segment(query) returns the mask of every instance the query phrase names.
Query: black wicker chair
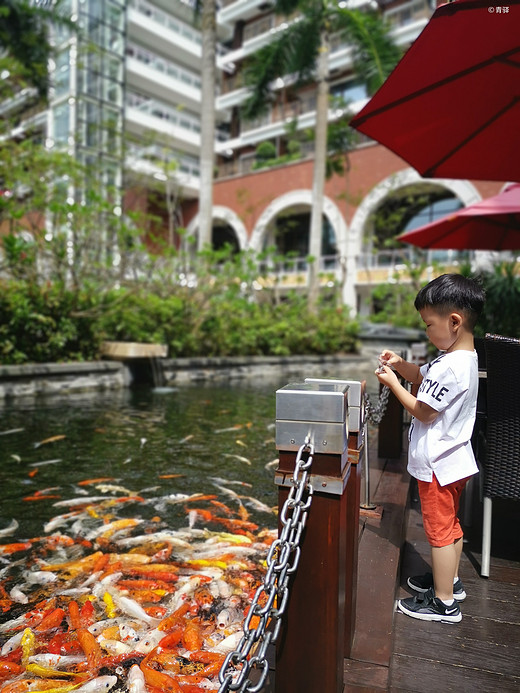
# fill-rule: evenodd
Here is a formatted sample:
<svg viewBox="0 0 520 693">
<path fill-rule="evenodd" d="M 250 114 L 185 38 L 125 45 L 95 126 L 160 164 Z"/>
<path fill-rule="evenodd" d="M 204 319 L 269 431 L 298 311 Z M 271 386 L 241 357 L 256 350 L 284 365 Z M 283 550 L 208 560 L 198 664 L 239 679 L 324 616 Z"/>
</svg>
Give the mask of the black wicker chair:
<svg viewBox="0 0 520 693">
<path fill-rule="evenodd" d="M 486 434 L 486 452 L 483 462 L 482 486 L 483 490 L 483 524 L 481 576 L 489 577 L 491 543 L 492 499 L 497 498 L 520 500 L 520 340 L 498 335 L 486 334 L 485 343 L 487 374 L 487 411 Z"/>
</svg>

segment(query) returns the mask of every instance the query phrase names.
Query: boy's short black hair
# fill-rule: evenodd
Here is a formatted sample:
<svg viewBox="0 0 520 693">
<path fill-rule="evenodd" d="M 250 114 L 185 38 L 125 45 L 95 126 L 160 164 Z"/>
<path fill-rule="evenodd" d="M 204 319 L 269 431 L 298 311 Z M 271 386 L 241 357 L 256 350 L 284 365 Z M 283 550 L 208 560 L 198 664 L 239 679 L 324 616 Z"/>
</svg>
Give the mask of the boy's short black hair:
<svg viewBox="0 0 520 693">
<path fill-rule="evenodd" d="M 472 331 L 484 306 L 485 296 L 484 290 L 476 280 L 457 274 L 444 274 L 436 278 L 420 289 L 414 302 L 415 308 L 419 311 L 429 306 L 442 314 L 453 312 L 461 312 L 466 319 L 468 328 Z"/>
</svg>

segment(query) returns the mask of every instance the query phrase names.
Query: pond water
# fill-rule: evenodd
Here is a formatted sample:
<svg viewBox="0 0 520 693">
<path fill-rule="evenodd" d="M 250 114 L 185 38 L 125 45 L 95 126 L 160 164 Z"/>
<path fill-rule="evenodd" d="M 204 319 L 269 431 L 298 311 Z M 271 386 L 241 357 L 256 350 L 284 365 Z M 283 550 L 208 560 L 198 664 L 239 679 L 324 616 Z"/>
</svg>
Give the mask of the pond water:
<svg viewBox="0 0 520 693">
<path fill-rule="evenodd" d="M 19 524 L 17 538 L 39 535 L 46 520 L 75 506 L 67 506 L 66 501 L 100 496 L 119 497 L 135 495 L 148 501 L 139 505 L 140 513 L 154 514 L 160 498 L 172 496 L 171 502 L 164 501 L 161 508 L 168 523 L 176 527 L 187 522 L 185 508 L 175 500 L 181 494 L 213 494 L 236 506 L 232 491 L 244 497 L 243 502 L 257 522 L 276 527 L 275 514 L 258 510 L 250 496 L 271 509 L 277 501 L 272 462 L 277 456 L 274 441 L 275 400 L 276 386 L 241 385 L 186 386 L 169 390 L 126 390 L 121 393 L 66 399 L 59 398 L 10 406 L 0 410 L 1 503 L 0 530 L 15 518 Z M 134 508 L 129 502 L 126 512 L 131 513 Z M 96 479 L 107 479 L 96 483 L 85 483 Z"/>
</svg>

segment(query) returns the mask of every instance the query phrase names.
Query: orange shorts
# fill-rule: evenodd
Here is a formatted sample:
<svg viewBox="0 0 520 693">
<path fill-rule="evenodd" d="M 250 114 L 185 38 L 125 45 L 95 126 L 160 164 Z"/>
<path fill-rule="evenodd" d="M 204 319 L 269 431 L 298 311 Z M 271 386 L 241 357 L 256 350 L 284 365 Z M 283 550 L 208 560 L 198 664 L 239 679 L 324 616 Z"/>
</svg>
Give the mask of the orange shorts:
<svg viewBox="0 0 520 693">
<path fill-rule="evenodd" d="M 431 482 L 417 480 L 424 528 L 428 543 L 434 547 L 442 547 L 452 544 L 464 535 L 457 515 L 459 507 L 460 497 L 469 477 L 443 486 L 439 484 L 434 474 Z"/>
</svg>

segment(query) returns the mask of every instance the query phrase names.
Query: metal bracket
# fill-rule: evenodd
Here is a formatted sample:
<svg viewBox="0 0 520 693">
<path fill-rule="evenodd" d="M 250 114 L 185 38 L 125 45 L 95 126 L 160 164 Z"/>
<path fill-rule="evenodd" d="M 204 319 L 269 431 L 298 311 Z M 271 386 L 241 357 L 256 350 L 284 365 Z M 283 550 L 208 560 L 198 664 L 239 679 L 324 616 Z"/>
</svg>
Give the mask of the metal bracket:
<svg viewBox="0 0 520 693">
<path fill-rule="evenodd" d="M 341 478 L 322 475 L 309 475 L 308 482 L 312 487 L 314 492 L 325 493 L 331 495 L 341 496 L 344 492 L 350 475 L 350 464 L 345 467 Z M 289 488 L 293 486 L 293 473 L 275 472 L 275 476 L 274 480 L 276 485 Z"/>
</svg>

